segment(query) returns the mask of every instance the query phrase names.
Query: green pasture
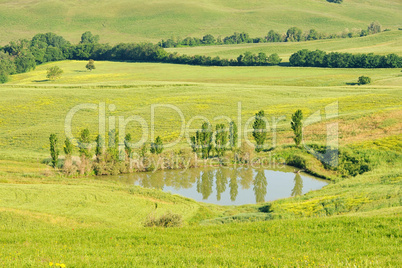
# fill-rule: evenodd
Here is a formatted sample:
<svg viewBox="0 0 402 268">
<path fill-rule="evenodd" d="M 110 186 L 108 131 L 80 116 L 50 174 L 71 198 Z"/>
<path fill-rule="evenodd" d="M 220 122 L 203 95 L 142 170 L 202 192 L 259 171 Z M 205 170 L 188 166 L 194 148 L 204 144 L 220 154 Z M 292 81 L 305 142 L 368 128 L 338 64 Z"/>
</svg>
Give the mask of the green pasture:
<svg viewBox="0 0 402 268">
<path fill-rule="evenodd" d="M 398 134 L 401 102 L 401 74 L 399 69 L 340 69 L 273 67 L 207 67 L 165 64 L 141 63 L 96 62 L 97 69 L 91 72 L 85 70 L 85 61 L 66 61 L 41 65 L 31 72 L 12 76 L 12 81 L 0 87 L 0 134 L 1 158 L 40 161 L 48 157 L 48 137 L 52 132 L 59 135 L 59 145 L 64 139 L 64 124 L 67 114 L 74 106 L 85 103 L 106 104 L 106 117 L 114 116 L 117 123 L 119 115 L 125 118 L 136 115 L 144 118 L 149 129 L 151 125 L 151 104 L 170 104 L 179 108 L 187 124 L 194 116 L 206 116 L 214 125 L 225 120 L 213 118 L 223 115 L 237 121 L 238 111 L 238 103 L 241 102 L 241 121 L 243 126 L 259 110 L 264 109 L 271 123 L 271 116 L 287 116 L 286 120 L 278 122 L 278 144 L 291 143 L 289 116 L 297 109 L 302 109 L 306 117 L 336 101 L 339 103 L 339 114 L 349 127 L 357 119 L 376 113 L 382 112 L 379 120 L 386 119 L 390 116 L 397 116 L 394 121 L 390 120 L 385 127 L 392 132 L 379 135 L 375 134 L 372 138 Z M 180 114 L 169 108 L 157 108 L 155 115 L 155 135 L 160 135 L 166 143 L 177 139 L 182 125 Z M 98 132 L 96 110 L 79 111 L 73 119 L 72 130 L 75 135 L 84 128 L 89 127 L 94 139 Z M 46 69 L 55 64 L 65 70 L 60 80 L 52 81 L 46 80 Z M 143 132 L 138 122 L 133 122 L 128 125 L 128 130 L 138 142 Z M 359 86 L 354 83 L 361 74 L 372 77 L 373 83 L 367 86 Z M 191 128 L 199 128 L 202 120 L 196 120 L 191 123 Z M 178 146 L 190 148 L 183 138 Z M 111 103 L 116 106 L 115 112 L 108 109 Z M 367 131 L 372 131 L 377 128 L 374 124 Z M 385 111 L 394 111 L 392 114 Z M 363 118 L 361 124 L 365 125 Z"/>
<path fill-rule="evenodd" d="M 214 1 L 208 0 L 198 1 L 192 0 L 182 1 L 178 0 L 160 1 L 134 1 L 122 0 L 76 1 L 47 0 L 43 1 L 1 0 L 0 5 L 0 44 L 4 44 L 12 40 L 23 38 L 30 38 L 37 33 L 51 31 L 61 35 L 74 42 L 78 42 L 82 32 L 89 30 L 101 36 L 101 41 L 110 43 L 148 41 L 156 42 L 163 38 L 194 36 L 201 37 L 209 33 L 218 36 L 226 36 L 238 32 L 244 31 L 256 37 L 264 37 L 270 29 L 274 29 L 280 32 L 285 32 L 289 27 L 297 26 L 306 31 L 313 28 L 326 33 L 339 33 L 347 29 L 364 29 L 373 21 L 377 20 L 386 28 L 396 29 L 402 26 L 402 21 L 399 14 L 402 9 L 402 4 L 398 1 L 393 0 L 379 1 L 372 0 L 344 1 L 341 5 L 330 3 L 325 0 L 309 0 L 301 2 L 296 0 L 282 1 L 278 0 L 270 1 L 257 0 L 253 1 L 232 1 L 222 0 Z"/>
</svg>

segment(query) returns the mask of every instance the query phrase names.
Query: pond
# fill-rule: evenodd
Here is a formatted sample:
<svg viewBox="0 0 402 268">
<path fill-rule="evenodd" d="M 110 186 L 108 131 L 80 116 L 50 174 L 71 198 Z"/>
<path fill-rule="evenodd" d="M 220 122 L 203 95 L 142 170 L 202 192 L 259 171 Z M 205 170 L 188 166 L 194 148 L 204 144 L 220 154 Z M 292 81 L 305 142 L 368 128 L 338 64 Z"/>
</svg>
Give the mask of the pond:
<svg viewBox="0 0 402 268">
<path fill-rule="evenodd" d="M 144 172 L 114 176 L 106 176 L 101 178 L 108 180 L 117 180 L 124 183 L 138 185 L 147 188 L 161 189 L 161 190 L 193 199 L 197 201 L 222 205 L 239 205 L 260 203 L 289 197 L 302 195 L 310 191 L 320 189 L 329 183 L 301 172 L 296 174 L 294 167 L 285 167 L 275 170 L 263 169 L 223 167 L 217 167 L 215 168 L 197 168 L 185 170 L 170 170 L 153 172 Z"/>
</svg>

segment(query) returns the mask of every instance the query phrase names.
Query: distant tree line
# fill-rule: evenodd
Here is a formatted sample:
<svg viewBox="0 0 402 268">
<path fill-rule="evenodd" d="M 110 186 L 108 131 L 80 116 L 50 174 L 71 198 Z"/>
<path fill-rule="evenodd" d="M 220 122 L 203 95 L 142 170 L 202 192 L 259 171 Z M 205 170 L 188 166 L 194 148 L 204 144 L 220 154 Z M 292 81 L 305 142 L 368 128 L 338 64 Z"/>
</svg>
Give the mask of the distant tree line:
<svg viewBox="0 0 402 268">
<path fill-rule="evenodd" d="M 170 38 L 165 40 L 161 40 L 158 44 L 160 47 L 167 48 L 189 46 L 195 46 L 218 45 L 231 44 L 254 43 L 283 42 L 297 42 L 324 39 L 347 38 L 359 37 L 377 33 L 383 31 L 379 22 L 372 22 L 365 30 L 357 29 L 350 31 L 346 28 L 342 33 L 334 34 L 329 34 L 318 32 L 315 28 L 305 32 L 301 29 L 297 27 L 292 27 L 288 29 L 286 33 L 280 33 L 274 30 L 269 31 L 266 36 L 253 38 L 249 34 L 245 32 L 240 33 L 236 32 L 233 34 L 224 38 L 220 37 L 215 38 L 212 34 L 207 34 L 201 38 L 193 37 L 187 37 L 183 39 L 179 38 Z"/>
<path fill-rule="evenodd" d="M 69 60 L 95 60 L 118 61 L 133 61 L 156 62 L 196 65 L 217 66 L 242 66 L 273 65 L 279 64 L 281 60 L 277 54 L 273 54 L 268 56 L 264 53 L 254 54 L 247 52 L 241 55 L 236 59 L 222 59 L 219 57 L 178 55 L 178 53 L 169 53 L 159 46 L 151 43 L 122 43 L 114 46 L 99 43 L 99 36 L 94 35 L 90 32 L 86 32 L 81 36 L 81 41 L 77 44 L 72 44 L 60 36 L 53 33 L 39 34 L 35 35 L 30 41 L 25 39 L 10 43 L 3 47 L 0 47 L 0 83 L 4 83 L 8 81 L 8 75 L 19 73 L 27 72 L 35 69 L 36 65 L 52 61 Z M 87 65 L 87 68 L 94 69 L 94 66 Z"/>
<path fill-rule="evenodd" d="M 380 55 L 376 55 L 372 53 L 366 54 L 357 54 L 333 52 L 329 53 L 319 50 L 312 51 L 305 49 L 303 49 L 291 55 L 289 60 L 291 66 L 312 67 L 344 68 L 402 68 L 402 57 L 395 54 L 389 54 L 384 56 Z"/>
</svg>

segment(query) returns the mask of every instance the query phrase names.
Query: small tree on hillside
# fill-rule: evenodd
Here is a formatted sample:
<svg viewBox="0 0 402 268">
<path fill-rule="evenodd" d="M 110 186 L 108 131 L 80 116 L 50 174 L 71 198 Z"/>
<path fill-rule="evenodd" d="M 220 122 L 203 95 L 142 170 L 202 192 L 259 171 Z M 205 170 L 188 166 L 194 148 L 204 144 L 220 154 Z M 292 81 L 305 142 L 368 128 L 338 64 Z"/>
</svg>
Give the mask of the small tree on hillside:
<svg viewBox="0 0 402 268">
<path fill-rule="evenodd" d="M 90 59 L 86 66 L 86 69 L 90 71 L 93 71 L 91 70 L 96 69 L 94 62 L 94 60 Z"/>
<path fill-rule="evenodd" d="M 79 139 L 79 147 L 80 147 L 79 151 L 81 156 L 87 156 L 85 157 L 90 158 L 92 157 L 90 145 L 90 134 L 89 129 L 86 128 L 81 131 Z"/>
<path fill-rule="evenodd" d="M 294 139 L 296 146 L 299 146 L 302 140 L 302 125 L 303 115 L 301 110 L 297 110 L 292 116 L 291 127 L 294 133 Z"/>
<path fill-rule="evenodd" d="M 151 144 L 151 147 L 150 152 L 153 154 L 161 154 L 163 150 L 163 144 L 161 139 L 159 135 L 155 140 L 155 142 Z"/>
<path fill-rule="evenodd" d="M 216 128 L 215 137 L 215 141 L 216 145 L 215 149 L 217 153 L 218 156 L 223 156 L 225 151 L 227 148 L 228 136 L 228 132 L 227 132 L 224 124 L 217 124 Z"/>
<path fill-rule="evenodd" d="M 358 83 L 359 85 L 370 84 L 371 82 L 371 78 L 366 76 L 360 76 L 358 79 Z"/>
<path fill-rule="evenodd" d="M 50 144 L 50 152 L 52 160 L 52 165 L 55 169 L 57 166 L 59 151 L 56 147 L 57 147 L 57 138 L 56 134 L 51 134 L 49 138 Z"/>
<path fill-rule="evenodd" d="M 64 153 L 65 151 L 66 158 L 70 158 L 73 152 L 73 145 L 68 137 L 67 139 L 66 137 L 64 144 Z"/>
<path fill-rule="evenodd" d="M 129 158 L 133 157 L 132 156 L 132 149 L 130 145 L 131 139 L 132 141 L 131 134 L 127 133 L 129 134 L 126 134 L 124 142 L 125 146 L 125 150 L 128 157 Z"/>
<path fill-rule="evenodd" d="M 57 66 L 54 66 L 50 68 L 47 71 L 47 78 L 51 80 L 55 80 L 59 78 L 60 78 L 63 73 L 63 70 Z"/>
<path fill-rule="evenodd" d="M 233 121 L 231 121 L 229 129 L 229 134 L 230 146 L 232 151 L 236 149 L 238 140 L 238 129 L 236 123 Z"/>
<path fill-rule="evenodd" d="M 253 134 L 252 134 L 257 144 L 255 148 L 256 152 L 258 152 L 262 151 L 264 142 L 265 142 L 267 134 L 266 131 L 266 122 L 264 119 L 264 111 L 262 110 L 255 114 L 255 120 L 253 124 L 253 130 L 254 128 Z"/>
</svg>

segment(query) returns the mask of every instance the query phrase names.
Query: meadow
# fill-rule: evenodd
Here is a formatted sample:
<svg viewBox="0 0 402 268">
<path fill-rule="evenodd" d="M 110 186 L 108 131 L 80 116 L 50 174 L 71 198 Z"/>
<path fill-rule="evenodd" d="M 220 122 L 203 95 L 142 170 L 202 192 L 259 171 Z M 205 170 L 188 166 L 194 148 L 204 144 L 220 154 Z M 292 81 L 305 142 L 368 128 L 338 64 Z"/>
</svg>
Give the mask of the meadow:
<svg viewBox="0 0 402 268">
<path fill-rule="evenodd" d="M 201 37 L 207 34 L 212 34 L 216 36 L 226 36 L 238 32 L 246 32 L 255 37 L 263 37 L 272 29 L 283 32 L 292 26 L 299 26 L 305 31 L 315 27 L 319 32 L 334 33 L 339 33 L 347 29 L 366 29 L 368 24 L 376 20 L 380 22 L 384 28 L 396 29 L 401 26 L 402 21 L 397 11 L 402 9 L 400 1 L 390 0 L 381 1 L 369 0 L 345 1 L 341 5 L 329 3 L 325 0 L 309 0 L 301 2 L 296 0 L 283 1 L 277 0 L 271 1 L 255 0 L 250 2 L 221 0 L 215 1 L 208 0 L 198 1 L 191 0 L 185 1 L 176 0 L 162 1 L 134 1 L 122 0 L 87 2 L 74 0 L 66 1 L 54 0 L 36 1 L 18 1 L 2 0 L 0 4 L 0 45 L 22 38 L 30 38 L 35 34 L 41 32 L 54 32 L 65 37 L 69 40 L 76 43 L 83 32 L 88 30 L 102 37 L 101 41 L 110 43 L 148 41 L 157 42 L 163 39 L 174 37 L 184 38 L 188 36 Z"/>
<path fill-rule="evenodd" d="M 210 67 L 138 62 L 95 62 L 96 70 L 85 70 L 86 61 L 63 61 L 38 65 L 34 71 L 10 76 L 10 82 L 0 85 L 0 267 L 324 267 L 397 267 L 402 261 L 400 254 L 401 240 L 402 132 L 402 74 L 400 69 L 353 69 L 299 68 L 286 66 L 289 55 L 303 48 L 356 53 L 401 54 L 402 31 L 395 30 L 400 26 L 399 1 L 346 1 L 341 5 L 331 4 L 324 0 L 290 1 L 186 1 L 96 1 L 14 1 L 2 0 L 0 4 L 0 44 L 22 37 L 31 38 L 35 33 L 53 31 L 76 43 L 84 29 L 101 35 L 101 42 L 157 41 L 174 36 L 230 35 L 235 31 L 245 31 L 254 36 L 263 36 L 271 29 L 286 31 L 290 23 L 306 30 L 313 28 L 330 33 L 353 27 L 364 28 L 373 20 L 377 20 L 391 31 L 360 38 L 274 44 L 250 44 L 168 49 L 172 52 L 233 58 L 246 51 L 277 53 L 284 59 L 282 66 L 248 67 Z M 214 125 L 225 121 L 215 117 L 224 115 L 235 121 L 241 114 L 241 128 L 260 110 L 264 110 L 272 128 L 274 118 L 287 117 L 277 123 L 276 136 L 269 132 L 266 150 L 258 156 L 276 155 L 282 159 L 302 158 L 307 171 L 328 179 L 329 184 L 320 190 L 300 196 L 260 204 L 237 206 L 219 206 L 196 201 L 176 195 L 92 176 L 67 176 L 49 165 L 49 134 L 54 133 L 58 135 L 60 151 L 65 137 L 65 118 L 69 110 L 82 103 L 97 104 L 106 103 L 107 125 L 119 117 L 140 116 L 151 127 L 151 104 L 170 104 L 180 109 L 187 124 L 192 128 L 199 128 L 202 120 L 189 121 L 196 116 L 204 116 Z M 350 177 L 328 168 L 304 149 L 294 147 L 290 125 L 291 115 L 300 108 L 306 118 L 319 112 L 322 120 L 305 128 L 304 139 L 309 144 L 325 144 L 328 124 L 338 123 L 339 145 L 344 157 L 350 155 L 366 161 L 369 168 L 365 173 Z M 161 136 L 165 144 L 179 137 L 182 121 L 177 112 L 168 108 L 158 108 L 155 119 L 155 134 Z M 84 128 L 89 128 L 93 140 L 98 133 L 98 111 L 86 109 L 77 113 L 72 122 L 72 130 L 75 135 Z M 170 212 L 180 215 L 184 224 L 179 228 L 144 227 L 144 223 L 152 216 L 160 216 Z M 60 79 L 53 81 L 46 79 L 47 68 L 58 66 L 64 71 Z M 135 141 L 140 140 L 143 128 L 137 123 L 130 123 L 127 128 Z M 326 119 L 325 107 L 334 103 L 338 104 L 338 117 Z M 183 139 L 167 153 L 191 148 Z M 357 78 L 363 75 L 371 77 L 372 83 L 368 85 L 357 85 Z M 351 158 L 344 165 L 352 165 L 356 158 Z"/>
<path fill-rule="evenodd" d="M 214 117 L 224 115 L 235 121 L 238 115 L 238 102 L 241 102 L 241 113 L 243 127 L 249 118 L 262 109 L 270 116 L 286 116 L 286 120 L 278 123 L 278 145 L 291 143 L 290 116 L 296 109 L 302 109 L 306 117 L 332 103 L 338 101 L 341 125 L 345 132 L 341 139 L 341 145 L 348 144 L 353 136 L 363 141 L 362 135 L 371 139 L 399 134 L 400 123 L 401 87 L 401 75 L 399 69 L 340 69 L 273 67 L 206 67 L 148 63 L 96 62 L 97 69 L 91 72 L 85 70 L 85 61 L 66 61 L 39 65 L 35 71 L 12 76 L 12 81 L 0 86 L 1 97 L 0 104 L 2 116 L 1 121 L 0 143 L 3 158 L 19 160 L 28 159 L 40 161 L 48 156 L 48 136 L 53 132 L 59 135 L 60 139 L 64 141 L 64 121 L 69 110 L 78 104 L 87 103 L 97 104 L 104 102 L 108 105 L 113 104 L 117 107 L 115 112 L 106 111 L 106 116 L 128 116 L 137 115 L 145 119 L 149 127 L 151 123 L 150 118 L 152 104 L 173 104 L 182 111 L 187 124 L 191 118 L 201 115 L 206 117 L 214 124 L 219 123 Z M 155 133 L 162 136 L 165 143 L 176 139 L 180 133 L 181 119 L 175 110 L 160 107 L 155 116 Z M 78 112 L 73 121 L 73 132 L 77 133 L 88 126 L 94 140 L 97 133 L 97 111 Z M 49 82 L 46 77 L 46 69 L 56 65 L 63 69 L 64 73 L 61 79 Z M 130 123 L 127 130 L 132 133 L 135 141 L 139 141 L 142 133 L 138 123 Z M 369 75 L 373 80 L 373 84 L 366 86 L 356 86 L 357 78 L 361 75 Z M 379 121 L 387 122 L 382 132 L 378 133 Z M 200 128 L 200 120 L 192 122 L 191 128 Z M 363 130 L 353 128 L 359 124 L 366 124 Z M 368 126 L 365 122 L 369 118 L 373 118 L 373 124 Z M 189 147 L 182 138 L 181 146 Z M 318 129 L 325 130 L 325 126 Z"/>
</svg>

